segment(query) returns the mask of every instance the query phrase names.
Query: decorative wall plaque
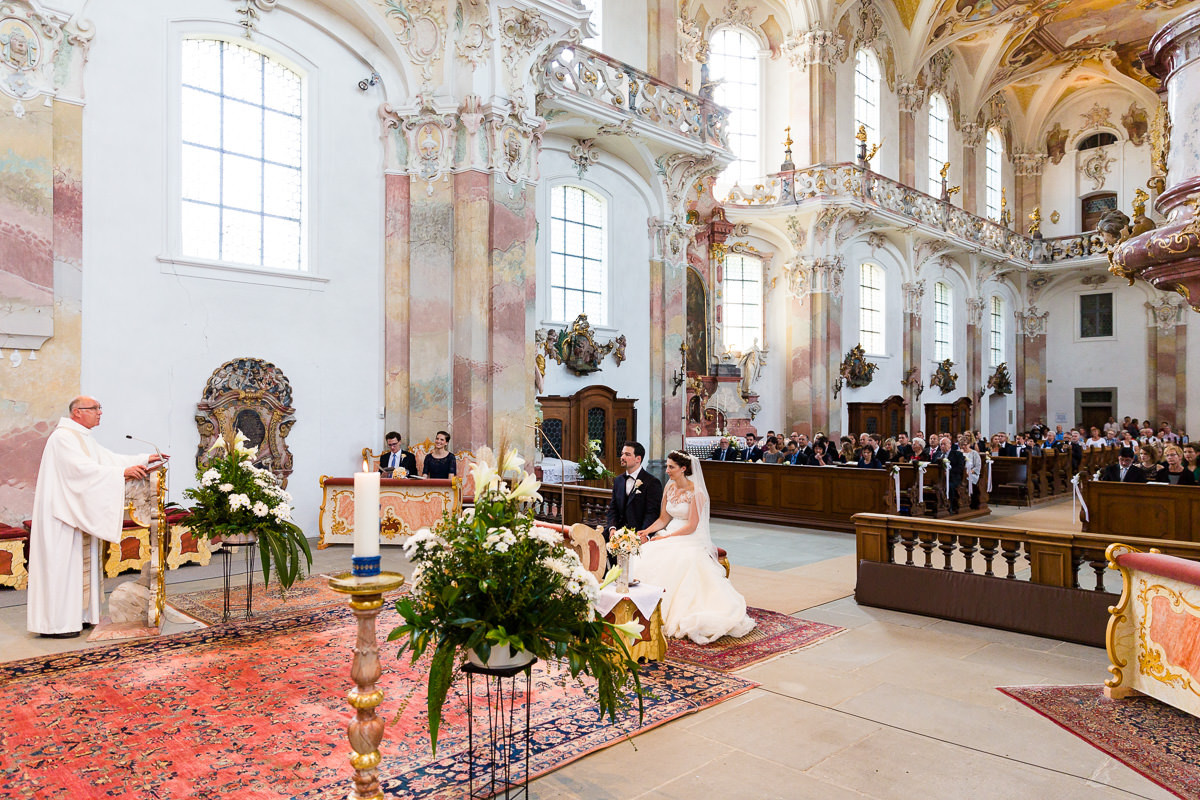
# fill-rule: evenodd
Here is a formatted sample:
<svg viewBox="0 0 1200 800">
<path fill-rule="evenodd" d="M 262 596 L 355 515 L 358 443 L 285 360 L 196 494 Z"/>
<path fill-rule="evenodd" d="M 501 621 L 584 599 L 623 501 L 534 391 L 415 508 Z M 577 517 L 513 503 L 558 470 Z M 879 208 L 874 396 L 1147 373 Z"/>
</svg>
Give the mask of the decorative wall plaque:
<svg viewBox="0 0 1200 800">
<path fill-rule="evenodd" d="M 1007 368 L 1007 363 L 1004 362 L 997 366 L 993 374 L 988 378 L 987 387 L 999 395 L 1007 395 L 1012 393 L 1013 389 L 1012 381 Z"/>
<path fill-rule="evenodd" d="M 869 385 L 872 381 L 874 372 L 879 366 L 875 363 L 868 362 L 861 344 L 856 344 L 854 348 L 847 352 L 844 360 L 841 365 L 840 374 L 846 385 L 852 388 L 860 388 Z"/>
<path fill-rule="evenodd" d="M 931 377 L 931 381 L 930 385 L 939 389 L 943 395 L 955 391 L 958 374 L 951 371 L 955 363 L 949 359 L 945 359 L 939 365 Z"/>
<path fill-rule="evenodd" d="M 564 365 L 580 376 L 601 370 L 601 360 L 612 352 L 618 366 L 624 361 L 626 341 L 623 335 L 604 344 L 597 343 L 586 314 L 580 314 L 571 326 L 560 331 L 553 329 L 535 331 L 535 341 L 540 344 L 544 356 Z"/>
</svg>

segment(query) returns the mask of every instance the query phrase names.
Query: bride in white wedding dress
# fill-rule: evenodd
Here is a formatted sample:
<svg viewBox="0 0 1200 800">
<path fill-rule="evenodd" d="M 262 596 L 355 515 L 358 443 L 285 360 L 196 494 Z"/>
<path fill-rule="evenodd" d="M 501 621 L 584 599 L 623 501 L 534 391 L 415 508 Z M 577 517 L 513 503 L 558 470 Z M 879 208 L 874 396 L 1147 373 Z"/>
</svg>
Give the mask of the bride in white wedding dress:
<svg viewBox="0 0 1200 800">
<path fill-rule="evenodd" d="M 709 529 L 709 499 L 698 459 L 674 450 L 667 456 L 666 469 L 669 482 L 664 493 L 661 515 L 649 527 L 638 532 L 642 541 L 641 554 L 632 559 L 630 570 L 632 576 L 647 583 L 666 587 L 666 596 L 663 602 L 664 635 L 671 638 L 688 638 L 699 644 L 707 644 L 723 636 L 742 637 L 755 627 L 755 622 L 747 615 L 745 598 L 732 587 L 717 560 Z"/>
</svg>

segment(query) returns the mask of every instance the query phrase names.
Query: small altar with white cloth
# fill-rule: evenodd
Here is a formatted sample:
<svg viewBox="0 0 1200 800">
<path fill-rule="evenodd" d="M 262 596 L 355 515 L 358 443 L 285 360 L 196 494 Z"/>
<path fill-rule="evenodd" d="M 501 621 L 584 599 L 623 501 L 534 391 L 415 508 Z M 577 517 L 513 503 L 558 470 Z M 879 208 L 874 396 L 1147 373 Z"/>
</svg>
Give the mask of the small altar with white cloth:
<svg viewBox="0 0 1200 800">
<path fill-rule="evenodd" d="M 663 632 L 663 622 L 661 612 L 661 602 L 665 595 L 665 587 L 644 583 L 629 585 L 628 594 L 618 592 L 612 585 L 602 589 L 596 605 L 596 612 L 607 621 L 616 625 L 635 620 L 643 626 L 642 637 L 630 645 L 630 653 L 635 661 L 662 661 L 667 655 L 667 642 Z"/>
<path fill-rule="evenodd" d="M 379 482 L 380 545 L 402 545 L 407 538 L 421 528 L 432 527 L 442 520 L 445 511 L 460 512 L 462 505 L 462 482 L 456 475 L 448 479 L 400 479 L 382 478 Z M 321 476 L 322 500 L 319 515 L 319 550 L 333 544 L 353 544 L 355 523 L 355 481 L 353 477 Z"/>
</svg>

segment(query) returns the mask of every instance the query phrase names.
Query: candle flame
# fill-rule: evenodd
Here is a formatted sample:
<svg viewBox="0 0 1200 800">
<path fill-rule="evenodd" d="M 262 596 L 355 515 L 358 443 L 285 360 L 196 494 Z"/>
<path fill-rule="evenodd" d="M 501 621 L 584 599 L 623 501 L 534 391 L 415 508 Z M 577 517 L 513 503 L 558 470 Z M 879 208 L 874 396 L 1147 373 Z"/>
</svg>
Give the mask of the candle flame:
<svg viewBox="0 0 1200 800">
<path fill-rule="evenodd" d="M 368 463 L 366 459 L 364 459 L 362 463 L 362 472 L 365 473 L 368 471 Z"/>
</svg>

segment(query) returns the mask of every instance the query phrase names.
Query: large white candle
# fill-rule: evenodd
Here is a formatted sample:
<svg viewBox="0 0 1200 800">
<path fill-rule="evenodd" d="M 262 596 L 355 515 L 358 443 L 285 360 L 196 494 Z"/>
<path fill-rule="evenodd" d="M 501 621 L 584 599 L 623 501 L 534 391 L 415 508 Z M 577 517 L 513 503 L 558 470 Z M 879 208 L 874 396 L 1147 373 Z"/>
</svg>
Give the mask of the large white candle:
<svg viewBox="0 0 1200 800">
<path fill-rule="evenodd" d="M 379 555 L 379 519 L 380 473 L 375 471 L 367 472 L 368 466 L 364 461 L 363 471 L 354 475 L 355 521 L 353 539 L 354 547 L 353 556 L 358 557 L 371 557 Z"/>
</svg>

